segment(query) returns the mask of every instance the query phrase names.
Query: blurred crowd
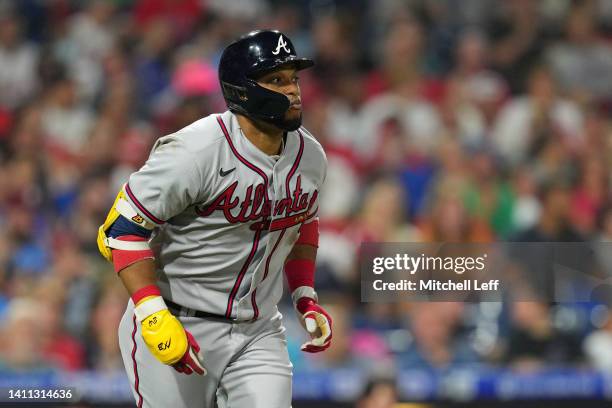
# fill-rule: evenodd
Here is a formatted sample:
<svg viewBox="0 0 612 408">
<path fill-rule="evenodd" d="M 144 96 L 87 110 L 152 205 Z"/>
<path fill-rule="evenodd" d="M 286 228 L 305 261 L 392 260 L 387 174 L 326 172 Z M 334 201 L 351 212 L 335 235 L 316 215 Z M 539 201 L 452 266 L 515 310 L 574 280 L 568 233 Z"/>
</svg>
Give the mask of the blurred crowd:
<svg viewBox="0 0 612 408">
<path fill-rule="evenodd" d="M 565 365 L 612 370 L 612 323 L 605 305 L 562 305 L 541 301 L 505 303 L 360 303 L 358 257 L 360 242 L 612 241 L 612 1 L 370 0 L 118 0 L 110 1 L 32 0 L 0 1 L 0 323 L 4 345 L 0 350 L 0 366 L 7 370 L 123 370 L 115 332 L 128 297 L 117 276 L 96 250 L 95 235 L 123 181 L 143 164 L 154 141 L 206 115 L 226 110 L 217 80 L 216 67 L 223 47 L 238 35 L 257 28 L 278 28 L 292 39 L 299 53 L 314 58 L 316 66 L 300 75 L 305 125 L 325 147 L 330 165 L 321 196 L 321 232 L 317 276 L 318 292 L 334 318 L 334 343 L 328 352 L 312 357 L 298 351 L 304 336 L 288 304 L 284 304 L 290 352 L 296 371 L 341 368 L 388 372 L 394 369 L 421 368 L 439 370 L 480 364 L 530 370 Z"/>
</svg>

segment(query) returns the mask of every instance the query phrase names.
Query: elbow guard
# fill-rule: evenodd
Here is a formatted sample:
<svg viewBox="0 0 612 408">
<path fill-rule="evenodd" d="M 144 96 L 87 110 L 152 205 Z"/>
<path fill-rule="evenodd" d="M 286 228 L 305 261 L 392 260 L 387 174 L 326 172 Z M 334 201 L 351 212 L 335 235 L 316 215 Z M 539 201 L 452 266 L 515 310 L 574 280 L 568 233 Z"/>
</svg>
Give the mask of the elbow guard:
<svg viewBox="0 0 612 408">
<path fill-rule="evenodd" d="M 113 250 L 136 252 L 151 251 L 148 243 L 148 239 L 150 232 L 154 227 L 135 211 L 129 203 L 124 197 L 123 188 L 118 194 L 110 210 L 104 223 L 99 227 L 97 239 L 98 248 L 103 257 L 113 263 Z M 136 240 L 130 235 L 126 237 L 122 236 L 114 237 L 110 233 L 111 227 L 121 218 L 126 220 L 133 225 L 137 231 L 145 231 L 145 233 L 136 233 L 136 238 L 141 238 Z"/>
</svg>

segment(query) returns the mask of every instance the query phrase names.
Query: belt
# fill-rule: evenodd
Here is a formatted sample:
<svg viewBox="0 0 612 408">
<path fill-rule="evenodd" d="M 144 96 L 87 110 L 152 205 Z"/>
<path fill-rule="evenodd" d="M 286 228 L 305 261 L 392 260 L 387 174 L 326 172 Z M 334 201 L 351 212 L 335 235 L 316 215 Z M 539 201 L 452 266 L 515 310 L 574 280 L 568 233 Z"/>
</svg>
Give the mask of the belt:
<svg viewBox="0 0 612 408">
<path fill-rule="evenodd" d="M 181 316 L 189 317 L 208 318 L 223 319 L 221 320 L 231 321 L 235 319 L 225 317 L 227 316 L 197 310 L 185 307 L 168 300 L 164 299 L 165 302 L 169 309 L 174 315 Z"/>
</svg>

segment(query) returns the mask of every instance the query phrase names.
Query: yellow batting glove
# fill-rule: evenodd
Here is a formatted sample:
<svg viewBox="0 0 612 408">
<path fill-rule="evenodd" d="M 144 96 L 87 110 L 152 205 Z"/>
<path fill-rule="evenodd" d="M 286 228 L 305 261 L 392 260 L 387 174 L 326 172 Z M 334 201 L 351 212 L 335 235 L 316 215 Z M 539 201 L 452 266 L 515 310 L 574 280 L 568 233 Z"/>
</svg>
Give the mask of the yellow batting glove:
<svg viewBox="0 0 612 408">
<path fill-rule="evenodd" d="M 141 333 L 146 345 L 155 358 L 164 364 L 173 366 L 178 371 L 189 375 L 194 371 L 200 374 L 204 374 L 205 370 L 198 355 L 199 346 L 191 334 L 184 329 L 181 323 L 175 316 L 171 314 L 161 296 L 151 296 L 143 299 L 136 305 L 134 312 L 137 318 L 141 323 Z"/>
</svg>

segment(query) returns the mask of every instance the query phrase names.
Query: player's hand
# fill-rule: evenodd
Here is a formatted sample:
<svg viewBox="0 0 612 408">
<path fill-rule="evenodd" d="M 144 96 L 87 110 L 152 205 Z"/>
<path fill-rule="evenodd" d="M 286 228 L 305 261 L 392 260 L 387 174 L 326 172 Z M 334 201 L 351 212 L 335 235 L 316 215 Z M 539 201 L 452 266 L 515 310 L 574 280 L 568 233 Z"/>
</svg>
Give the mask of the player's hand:
<svg viewBox="0 0 612 408">
<path fill-rule="evenodd" d="M 205 376 L 205 370 L 198 355 L 200 348 L 193 336 L 185 330 L 180 322 L 167 308 L 161 297 L 145 298 L 136 306 L 135 311 L 137 318 L 141 319 L 141 330 L 144 341 L 150 351 L 158 360 L 164 364 L 173 366 L 177 371 L 187 374 L 194 372 Z"/>
<path fill-rule="evenodd" d="M 305 352 L 314 353 L 320 352 L 326 350 L 331 345 L 332 335 L 332 320 L 329 314 L 319 305 L 312 299 L 307 297 L 303 297 L 296 302 L 296 308 L 303 318 L 303 323 L 305 328 L 311 336 L 311 341 L 306 343 L 301 346 L 301 350 Z"/>
<path fill-rule="evenodd" d="M 189 346 L 187 351 L 179 361 L 172 366 L 177 371 L 189 375 L 193 373 L 194 371 L 198 374 L 202 375 L 206 375 L 206 370 L 203 366 L 200 359 L 199 354 L 200 348 L 197 342 L 189 331 L 185 330 Z"/>
</svg>

